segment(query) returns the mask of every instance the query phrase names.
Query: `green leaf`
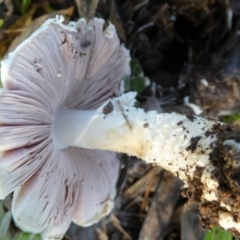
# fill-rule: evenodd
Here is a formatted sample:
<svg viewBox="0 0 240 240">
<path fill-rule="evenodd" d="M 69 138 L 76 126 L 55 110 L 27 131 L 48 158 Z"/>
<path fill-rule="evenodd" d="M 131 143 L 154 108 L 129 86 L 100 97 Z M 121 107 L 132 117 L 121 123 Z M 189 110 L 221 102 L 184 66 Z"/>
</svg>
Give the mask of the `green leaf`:
<svg viewBox="0 0 240 240">
<path fill-rule="evenodd" d="M 6 213 L 5 213 L 1 220 L 0 225 L 0 239 L 3 239 L 5 236 L 8 230 L 10 224 L 11 218 L 11 212 L 9 211 Z"/>
<path fill-rule="evenodd" d="M 125 85 L 125 89 L 126 93 L 128 91 L 135 91 L 139 93 L 143 91 L 145 87 L 145 81 L 144 77 L 128 77 L 130 78 L 126 78 L 124 83 Z"/>
<path fill-rule="evenodd" d="M 229 232 L 217 227 L 213 227 L 211 231 L 206 232 L 204 240 L 231 240 L 233 239 L 231 233 L 229 233 Z"/>
<path fill-rule="evenodd" d="M 3 240 L 12 240 L 12 236 L 11 238 L 9 231 L 8 233 L 9 224 L 11 219 L 11 214 L 9 213 L 8 212 L 6 216 L 6 214 L 3 207 L 1 200 L 0 203 L 0 239 Z"/>
<path fill-rule="evenodd" d="M 22 0 L 20 8 L 21 10 L 22 15 L 24 15 L 28 10 L 31 3 L 31 0 Z"/>
<path fill-rule="evenodd" d="M 4 23 L 4 20 L 2 19 L 0 19 L 0 27 L 2 27 Z"/>
<path fill-rule="evenodd" d="M 134 76 L 143 76 L 143 71 L 141 66 L 137 59 L 133 58 L 132 60 L 131 58 L 130 65 L 133 77 Z"/>
<path fill-rule="evenodd" d="M 47 13 L 50 13 L 54 11 L 54 10 L 51 6 L 50 4 L 44 4 L 43 6 Z"/>
<path fill-rule="evenodd" d="M 228 116 L 225 116 L 221 118 L 221 121 L 225 123 L 232 124 L 233 124 L 234 121 L 236 125 L 237 124 L 240 125 L 240 113 L 235 113 Z"/>
<path fill-rule="evenodd" d="M 12 240 L 41 240 L 41 237 L 38 235 L 37 235 L 30 233 L 19 233 L 21 234 L 16 235 L 14 239 Z"/>
<path fill-rule="evenodd" d="M 146 86 L 146 82 L 147 82 L 145 77 L 141 66 L 138 61 L 138 60 L 133 58 L 130 62 L 131 72 L 131 76 L 125 78 L 124 83 L 124 88 L 125 92 L 131 91 L 135 91 L 139 93 L 143 91 Z"/>
</svg>

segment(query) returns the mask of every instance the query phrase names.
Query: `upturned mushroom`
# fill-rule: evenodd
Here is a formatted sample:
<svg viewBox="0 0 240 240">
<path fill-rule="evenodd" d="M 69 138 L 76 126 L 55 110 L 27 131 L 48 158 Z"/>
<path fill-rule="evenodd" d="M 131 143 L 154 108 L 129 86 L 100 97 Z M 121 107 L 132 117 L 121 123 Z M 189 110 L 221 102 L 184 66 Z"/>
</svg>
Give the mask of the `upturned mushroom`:
<svg viewBox="0 0 240 240">
<path fill-rule="evenodd" d="M 157 164 L 172 172 L 185 182 L 184 192 L 191 202 L 198 203 L 202 222 L 207 228 L 218 225 L 233 232 L 236 236 L 240 236 L 240 181 L 239 176 L 240 156 L 239 129 L 214 121 L 198 117 L 175 114 L 162 114 L 152 111 L 146 113 L 142 109 L 134 107 L 135 93 L 128 93 L 118 97 L 120 82 L 123 76 L 129 73 L 129 55 L 126 49 L 119 44 L 114 28 L 111 24 L 103 30 L 103 20 L 94 19 L 88 24 L 82 19 L 75 23 L 71 23 L 67 26 L 62 25 L 59 20 L 50 20 L 3 61 L 2 74 L 3 88 L 0 98 L 0 149 L 2 153 L 0 164 L 0 195 L 1 199 L 14 190 L 13 203 L 13 214 L 16 224 L 25 231 L 41 232 L 44 239 L 61 238 L 72 219 L 78 224 L 86 226 L 98 220 L 103 215 L 109 213 L 115 193 L 114 188 L 117 177 L 118 164 L 112 152 L 97 151 L 93 149 L 121 152 L 138 157 L 149 163 Z"/>
<path fill-rule="evenodd" d="M 116 185 L 120 163 L 115 153 L 111 152 L 71 147 L 63 149 L 53 140 L 58 131 L 72 135 L 69 140 L 76 137 L 70 125 L 72 124 L 84 127 L 88 118 L 88 114 L 80 120 L 71 115 L 70 122 L 65 123 L 58 118 L 61 110 L 65 109 L 92 112 L 100 106 L 108 99 L 120 95 L 122 78 L 129 74 L 129 52 L 120 43 L 112 23 L 105 27 L 102 19 L 96 18 L 87 23 L 83 18 L 76 22 L 70 22 L 67 26 L 62 24 L 62 17 L 49 20 L 29 38 L 22 43 L 2 62 L 1 77 L 3 86 L 0 97 L 0 199 L 4 199 L 9 193 L 13 192 L 12 213 L 16 225 L 24 231 L 36 233 L 41 233 L 43 239 L 61 239 L 72 221 L 81 226 L 89 226 L 98 221 L 112 210 L 116 193 Z"/>
</svg>

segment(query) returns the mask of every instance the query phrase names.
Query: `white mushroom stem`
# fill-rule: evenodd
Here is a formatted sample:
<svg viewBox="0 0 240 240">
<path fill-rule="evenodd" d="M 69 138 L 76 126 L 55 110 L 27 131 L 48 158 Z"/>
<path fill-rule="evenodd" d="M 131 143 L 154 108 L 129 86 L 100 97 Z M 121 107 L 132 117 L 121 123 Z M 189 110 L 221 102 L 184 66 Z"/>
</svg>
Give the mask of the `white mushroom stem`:
<svg viewBox="0 0 240 240">
<path fill-rule="evenodd" d="M 70 110 L 65 107 L 59 108 L 56 117 L 54 130 L 55 142 L 59 148 L 74 147 L 78 147 L 94 149 L 109 150 L 123 153 L 143 159 L 149 163 L 155 163 L 176 174 L 184 179 L 186 170 L 188 168 L 188 175 L 193 176 L 196 166 L 203 167 L 209 164 L 209 152 L 212 150 L 208 147 L 212 142 L 216 141 L 216 137 L 202 137 L 206 131 L 212 127 L 215 122 L 200 118 L 196 122 L 183 115 L 175 114 L 159 114 L 155 111 L 145 112 L 141 109 L 133 106 L 135 97 L 135 93 L 128 93 L 118 98 L 110 100 L 96 110 Z M 202 138 L 195 143 L 191 143 L 191 138 Z M 197 143 L 202 146 L 197 148 Z M 203 149 L 204 153 L 198 154 Z M 195 147 L 196 151 L 191 150 Z"/>
<path fill-rule="evenodd" d="M 219 225 L 226 229 L 230 227 L 237 236 L 240 232 L 240 191 L 239 187 L 240 181 L 240 159 L 238 155 L 240 147 L 240 143 L 238 143 L 239 133 L 235 128 L 218 122 L 198 117 L 181 115 L 173 113 L 169 114 L 159 114 L 155 111 L 145 112 L 142 109 L 134 107 L 135 93 L 127 93 L 118 98 L 112 99 L 108 101 L 96 110 L 87 111 L 79 110 L 70 110 L 65 107 L 60 107 L 57 111 L 53 129 L 54 142 L 58 148 L 75 147 L 116 151 L 139 157 L 147 162 L 156 164 L 170 171 L 184 181 L 185 185 L 185 193 L 190 200 L 198 203 L 203 224 L 208 228 L 214 225 Z M 231 224 L 225 224 L 223 220 L 223 216 L 227 215 L 231 220 Z"/>
</svg>

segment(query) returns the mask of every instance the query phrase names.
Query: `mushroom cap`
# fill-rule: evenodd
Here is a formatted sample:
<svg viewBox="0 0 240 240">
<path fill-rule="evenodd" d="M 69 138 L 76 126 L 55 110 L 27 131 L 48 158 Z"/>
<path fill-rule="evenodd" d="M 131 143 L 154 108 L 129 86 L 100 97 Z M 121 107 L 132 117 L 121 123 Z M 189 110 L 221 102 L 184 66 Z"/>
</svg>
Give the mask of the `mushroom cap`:
<svg viewBox="0 0 240 240">
<path fill-rule="evenodd" d="M 119 164 L 116 154 L 112 152 L 77 148 L 58 149 L 53 143 L 52 136 L 52 125 L 57 108 L 64 105 L 70 109 L 96 109 L 109 98 L 120 94 L 122 78 L 130 73 L 129 64 L 129 53 L 120 43 L 114 27 L 111 23 L 105 28 L 103 19 L 94 18 L 88 23 L 83 19 L 63 25 L 61 17 L 47 21 L 2 62 L 1 76 L 3 87 L 0 94 L 0 199 L 5 198 L 9 193 L 14 192 L 12 206 L 12 212 L 16 225 L 25 231 L 41 233 L 43 239 L 61 239 L 72 221 L 81 226 L 88 226 L 98 221 L 111 211 L 116 192 L 115 187 L 118 178 Z"/>
</svg>

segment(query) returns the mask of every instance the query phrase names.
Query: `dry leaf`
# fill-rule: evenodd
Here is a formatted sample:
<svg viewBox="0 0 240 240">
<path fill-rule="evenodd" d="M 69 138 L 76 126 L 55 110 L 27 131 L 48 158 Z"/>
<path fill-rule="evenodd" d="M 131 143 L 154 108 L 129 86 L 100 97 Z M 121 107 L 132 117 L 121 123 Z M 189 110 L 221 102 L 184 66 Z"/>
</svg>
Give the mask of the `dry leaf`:
<svg viewBox="0 0 240 240">
<path fill-rule="evenodd" d="M 113 214 L 112 213 L 111 218 L 112 222 L 114 226 L 115 227 L 123 234 L 126 240 L 132 240 L 131 236 L 125 231 L 121 225 L 121 224 L 118 218 Z"/>
<path fill-rule="evenodd" d="M 106 232 L 99 228 L 96 229 L 96 230 L 98 234 L 98 240 L 108 240 L 108 236 L 107 236 Z"/>
<path fill-rule="evenodd" d="M 95 14 L 98 3 L 98 0 L 75 0 L 78 10 L 79 16 L 82 17 L 86 18 L 88 22 Z"/>
<path fill-rule="evenodd" d="M 136 198 L 143 194 L 148 186 L 150 181 L 154 174 L 154 176 L 156 176 L 160 173 L 161 169 L 162 168 L 153 168 L 141 178 L 135 183 L 131 186 L 124 192 L 124 196 L 128 198 Z"/>
<path fill-rule="evenodd" d="M 8 29 L 3 32 L 6 34 L 2 40 L 1 38 L 0 51 L 0 55 L 1 57 L 5 55 L 9 46 L 13 40 L 18 35 L 20 31 L 28 25 L 31 21 L 32 17 L 35 12 L 37 8 L 34 5 L 25 15 L 21 17 Z"/>
</svg>

